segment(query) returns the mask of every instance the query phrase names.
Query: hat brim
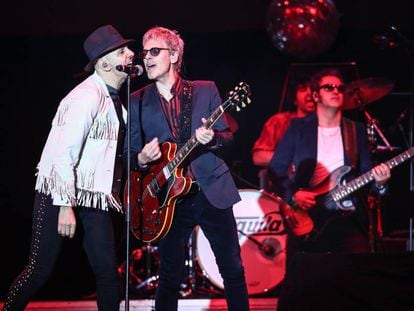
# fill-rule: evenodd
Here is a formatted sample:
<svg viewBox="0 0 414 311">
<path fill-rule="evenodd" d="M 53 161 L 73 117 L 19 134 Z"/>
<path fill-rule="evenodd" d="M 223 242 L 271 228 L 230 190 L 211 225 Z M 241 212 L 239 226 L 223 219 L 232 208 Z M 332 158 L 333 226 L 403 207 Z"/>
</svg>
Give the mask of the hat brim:
<svg viewBox="0 0 414 311">
<path fill-rule="evenodd" d="M 133 39 L 125 39 L 114 44 L 106 49 L 98 56 L 95 59 L 91 60 L 90 61 L 84 68 L 84 71 L 89 72 L 91 72 L 97 59 L 121 47 L 126 46 L 130 43 L 133 42 L 137 41 Z"/>
</svg>

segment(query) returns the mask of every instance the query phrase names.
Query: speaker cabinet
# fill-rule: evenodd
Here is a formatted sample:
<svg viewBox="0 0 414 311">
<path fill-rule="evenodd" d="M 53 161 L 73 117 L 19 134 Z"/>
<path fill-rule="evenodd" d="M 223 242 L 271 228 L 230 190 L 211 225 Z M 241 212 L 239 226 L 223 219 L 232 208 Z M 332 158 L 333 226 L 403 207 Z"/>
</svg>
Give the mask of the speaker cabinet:
<svg viewBox="0 0 414 311">
<path fill-rule="evenodd" d="M 414 253 L 395 253 L 343 254 L 307 254 L 303 253 L 296 256 L 288 273 L 287 284 L 288 291 L 283 304 L 283 310 L 307 311 L 336 310 L 352 311 L 363 310 L 379 310 L 402 311 L 414 310 Z"/>
</svg>

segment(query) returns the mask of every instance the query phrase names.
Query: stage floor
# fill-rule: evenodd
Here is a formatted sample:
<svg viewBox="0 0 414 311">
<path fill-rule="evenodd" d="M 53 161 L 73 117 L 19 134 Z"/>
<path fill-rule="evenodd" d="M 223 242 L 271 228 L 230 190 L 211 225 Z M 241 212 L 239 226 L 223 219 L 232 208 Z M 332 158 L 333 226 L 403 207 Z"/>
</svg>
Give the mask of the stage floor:
<svg viewBox="0 0 414 311">
<path fill-rule="evenodd" d="M 26 311 L 92 311 L 97 309 L 95 301 L 36 301 L 30 303 L 26 309 Z M 227 311 L 225 300 L 219 298 L 217 299 L 180 299 L 178 310 L 183 311 Z M 277 298 L 251 298 L 249 299 L 251 311 L 275 311 Z M 129 311 L 149 311 L 153 310 L 154 304 L 154 300 L 150 299 L 145 299 L 141 300 L 131 300 L 129 304 Z M 120 311 L 125 310 L 125 304 L 123 300 L 120 307 Z M 0 307 L 4 304 L 0 303 Z"/>
</svg>

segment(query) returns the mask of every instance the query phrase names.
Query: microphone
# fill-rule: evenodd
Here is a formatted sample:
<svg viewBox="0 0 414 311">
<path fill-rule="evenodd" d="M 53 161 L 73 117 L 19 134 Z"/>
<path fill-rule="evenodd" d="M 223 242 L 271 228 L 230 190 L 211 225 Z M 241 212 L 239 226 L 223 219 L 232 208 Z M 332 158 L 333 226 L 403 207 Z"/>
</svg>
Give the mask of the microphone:
<svg viewBox="0 0 414 311">
<path fill-rule="evenodd" d="M 142 66 L 138 65 L 127 65 L 129 66 L 123 65 L 117 65 L 116 68 L 118 71 L 127 73 L 128 75 L 135 76 L 139 76 L 143 74 L 144 70 Z"/>
</svg>

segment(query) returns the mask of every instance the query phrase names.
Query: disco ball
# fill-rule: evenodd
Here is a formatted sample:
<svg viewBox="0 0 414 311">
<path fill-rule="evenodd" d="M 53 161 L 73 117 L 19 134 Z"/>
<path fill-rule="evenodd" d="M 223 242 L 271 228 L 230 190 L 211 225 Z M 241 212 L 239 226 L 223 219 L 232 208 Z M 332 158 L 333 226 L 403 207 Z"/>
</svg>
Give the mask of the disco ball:
<svg viewBox="0 0 414 311">
<path fill-rule="evenodd" d="M 267 30 L 273 43 L 277 49 L 286 54 L 301 58 L 306 58 L 316 56 L 327 50 L 335 41 L 339 26 L 339 17 L 333 1 L 329 0 L 272 0 L 268 7 L 267 18 Z"/>
</svg>

